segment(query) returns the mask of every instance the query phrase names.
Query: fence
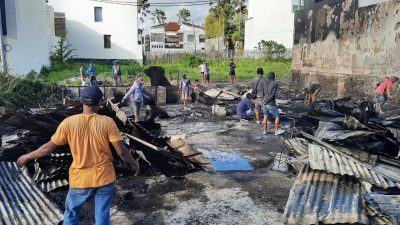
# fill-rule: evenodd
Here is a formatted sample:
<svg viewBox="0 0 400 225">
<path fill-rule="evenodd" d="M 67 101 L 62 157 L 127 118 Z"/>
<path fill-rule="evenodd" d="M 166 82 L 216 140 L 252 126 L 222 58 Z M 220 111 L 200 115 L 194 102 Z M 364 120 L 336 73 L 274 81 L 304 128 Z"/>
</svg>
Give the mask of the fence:
<svg viewBox="0 0 400 225">
<path fill-rule="evenodd" d="M 207 61 L 221 60 L 233 58 L 237 59 L 246 58 L 257 59 L 265 57 L 265 51 L 256 49 L 254 50 L 233 50 L 207 51 L 209 52 L 203 51 L 192 51 L 172 52 L 167 50 L 150 53 L 145 53 L 144 58 L 144 65 L 154 65 L 158 63 L 166 64 L 170 64 L 179 63 L 185 54 L 193 54 Z M 290 59 L 292 56 L 292 52 L 290 48 L 284 54 L 279 56 L 275 55 L 271 56 L 274 58 L 281 58 Z"/>
</svg>

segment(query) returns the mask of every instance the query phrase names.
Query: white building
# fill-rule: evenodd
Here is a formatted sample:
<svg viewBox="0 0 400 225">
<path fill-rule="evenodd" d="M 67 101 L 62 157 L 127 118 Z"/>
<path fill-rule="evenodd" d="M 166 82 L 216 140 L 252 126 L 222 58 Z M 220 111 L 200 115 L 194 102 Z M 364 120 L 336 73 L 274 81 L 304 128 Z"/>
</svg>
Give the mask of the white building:
<svg viewBox="0 0 400 225">
<path fill-rule="evenodd" d="M 132 4 L 132 0 L 120 0 L 119 4 L 88 0 L 49 0 L 49 4 L 53 6 L 56 12 L 65 13 L 66 23 L 67 41 L 75 49 L 74 53 L 77 58 L 94 59 L 125 59 L 142 61 L 143 57 L 141 41 L 138 32 L 138 25 L 137 8 L 136 4 Z M 121 4 L 121 2 L 126 2 L 126 4 Z"/>
<path fill-rule="evenodd" d="M 205 34 L 204 30 L 201 26 L 185 23 L 170 22 L 170 23 L 153 26 L 150 29 L 150 39 L 149 48 L 151 53 L 165 53 L 172 52 L 170 53 L 181 52 L 190 52 L 201 51 L 205 49 Z"/>
<path fill-rule="evenodd" d="M 258 47 L 258 43 L 262 40 L 268 41 L 272 40 L 284 45 L 287 48 L 291 49 L 293 45 L 294 19 L 294 13 L 298 7 L 299 0 L 249 0 L 248 11 L 248 19 L 245 24 L 245 50 L 254 50 Z"/>
<path fill-rule="evenodd" d="M 54 12 L 52 7 L 47 4 L 45 0 L 6 0 L 0 2 L 1 14 L 0 43 L 3 47 L 1 53 L 2 70 L 7 70 L 10 74 L 17 75 L 24 75 L 28 73 L 32 70 L 39 72 L 43 65 L 49 65 L 49 53 L 58 40 L 55 36 L 54 23 Z"/>
</svg>

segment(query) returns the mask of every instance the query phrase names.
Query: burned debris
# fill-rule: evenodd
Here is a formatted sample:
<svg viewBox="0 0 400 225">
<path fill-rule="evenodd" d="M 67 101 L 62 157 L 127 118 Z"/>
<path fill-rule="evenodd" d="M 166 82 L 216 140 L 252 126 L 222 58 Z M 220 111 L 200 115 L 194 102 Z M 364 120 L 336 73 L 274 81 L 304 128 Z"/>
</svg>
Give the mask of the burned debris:
<svg viewBox="0 0 400 225">
<path fill-rule="evenodd" d="M 133 156 L 138 159 L 144 175 L 161 173 L 169 177 L 181 177 L 188 173 L 212 167 L 207 161 L 201 153 L 191 148 L 182 137 L 178 138 L 164 137 L 159 137 L 161 126 L 152 120 L 138 123 L 133 123 L 119 107 L 111 101 L 104 103 L 99 113 L 114 118 L 118 127 L 123 134 L 125 144 L 131 151 Z M 80 112 L 79 108 L 72 107 L 44 113 L 37 114 L 30 112 L 19 112 L 15 114 L 2 117 L 2 123 L 10 129 L 13 129 L 19 136 L 17 140 L 9 141 L 13 146 L 9 148 L 0 148 L 0 161 L 15 161 L 20 156 L 36 149 L 48 141 L 60 122 L 66 117 Z M 68 171 L 69 167 L 72 162 L 72 157 L 67 146 L 62 146 L 53 154 L 34 161 L 31 165 L 27 167 L 30 175 L 35 181 L 42 191 L 47 192 L 54 190 L 60 187 L 68 185 Z M 133 175 L 131 171 L 118 157 L 114 157 L 115 161 L 117 176 L 124 176 Z"/>
<path fill-rule="evenodd" d="M 298 156 L 289 163 L 300 170 L 292 189 L 285 209 L 284 218 L 286 224 L 354 224 L 400 224 L 398 206 L 392 204 L 400 197 L 400 172 L 398 127 L 399 119 L 381 118 L 377 117 L 370 102 L 357 103 L 349 99 L 342 99 L 335 101 L 327 100 L 311 105 L 308 113 L 298 118 L 296 130 L 292 137 L 286 140 L 287 146 Z M 301 126 L 307 125 L 306 130 Z"/>
</svg>

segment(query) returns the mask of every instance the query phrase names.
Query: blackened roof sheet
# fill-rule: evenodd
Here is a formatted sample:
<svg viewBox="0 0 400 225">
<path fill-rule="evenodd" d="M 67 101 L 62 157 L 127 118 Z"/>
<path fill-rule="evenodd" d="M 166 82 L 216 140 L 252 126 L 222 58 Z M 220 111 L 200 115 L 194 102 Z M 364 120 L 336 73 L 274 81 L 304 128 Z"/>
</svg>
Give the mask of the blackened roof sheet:
<svg viewBox="0 0 400 225">
<path fill-rule="evenodd" d="M 18 224 L 58 224 L 63 218 L 62 213 L 55 204 L 50 201 L 36 186 L 26 173 L 13 162 L 0 162 L 0 224 L 5 224 L 9 225 Z"/>
<path fill-rule="evenodd" d="M 321 171 L 313 170 L 306 164 L 299 174 L 291 191 L 284 214 L 286 224 L 300 225 L 301 224 L 319 224 L 319 222 L 324 224 L 347 223 L 351 223 L 368 224 L 368 220 L 365 209 L 362 204 L 361 184 L 357 181 L 348 176 L 343 176 L 331 174 Z"/>
</svg>

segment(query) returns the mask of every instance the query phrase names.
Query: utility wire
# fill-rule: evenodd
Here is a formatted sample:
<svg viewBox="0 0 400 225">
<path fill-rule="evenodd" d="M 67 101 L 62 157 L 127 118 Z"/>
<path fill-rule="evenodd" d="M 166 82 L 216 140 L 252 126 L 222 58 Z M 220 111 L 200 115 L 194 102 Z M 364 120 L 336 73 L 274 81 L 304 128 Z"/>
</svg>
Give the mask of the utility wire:
<svg viewBox="0 0 400 225">
<path fill-rule="evenodd" d="M 179 3 L 175 2 L 167 3 L 150 3 L 140 4 L 137 2 L 127 2 L 108 0 L 90 0 L 92 1 L 106 3 L 121 5 L 134 6 L 138 6 L 140 7 L 144 5 L 152 6 L 165 7 L 185 6 L 191 6 L 204 5 L 208 5 L 213 3 L 217 3 L 218 2 L 202 1 L 195 2 Z"/>
</svg>

